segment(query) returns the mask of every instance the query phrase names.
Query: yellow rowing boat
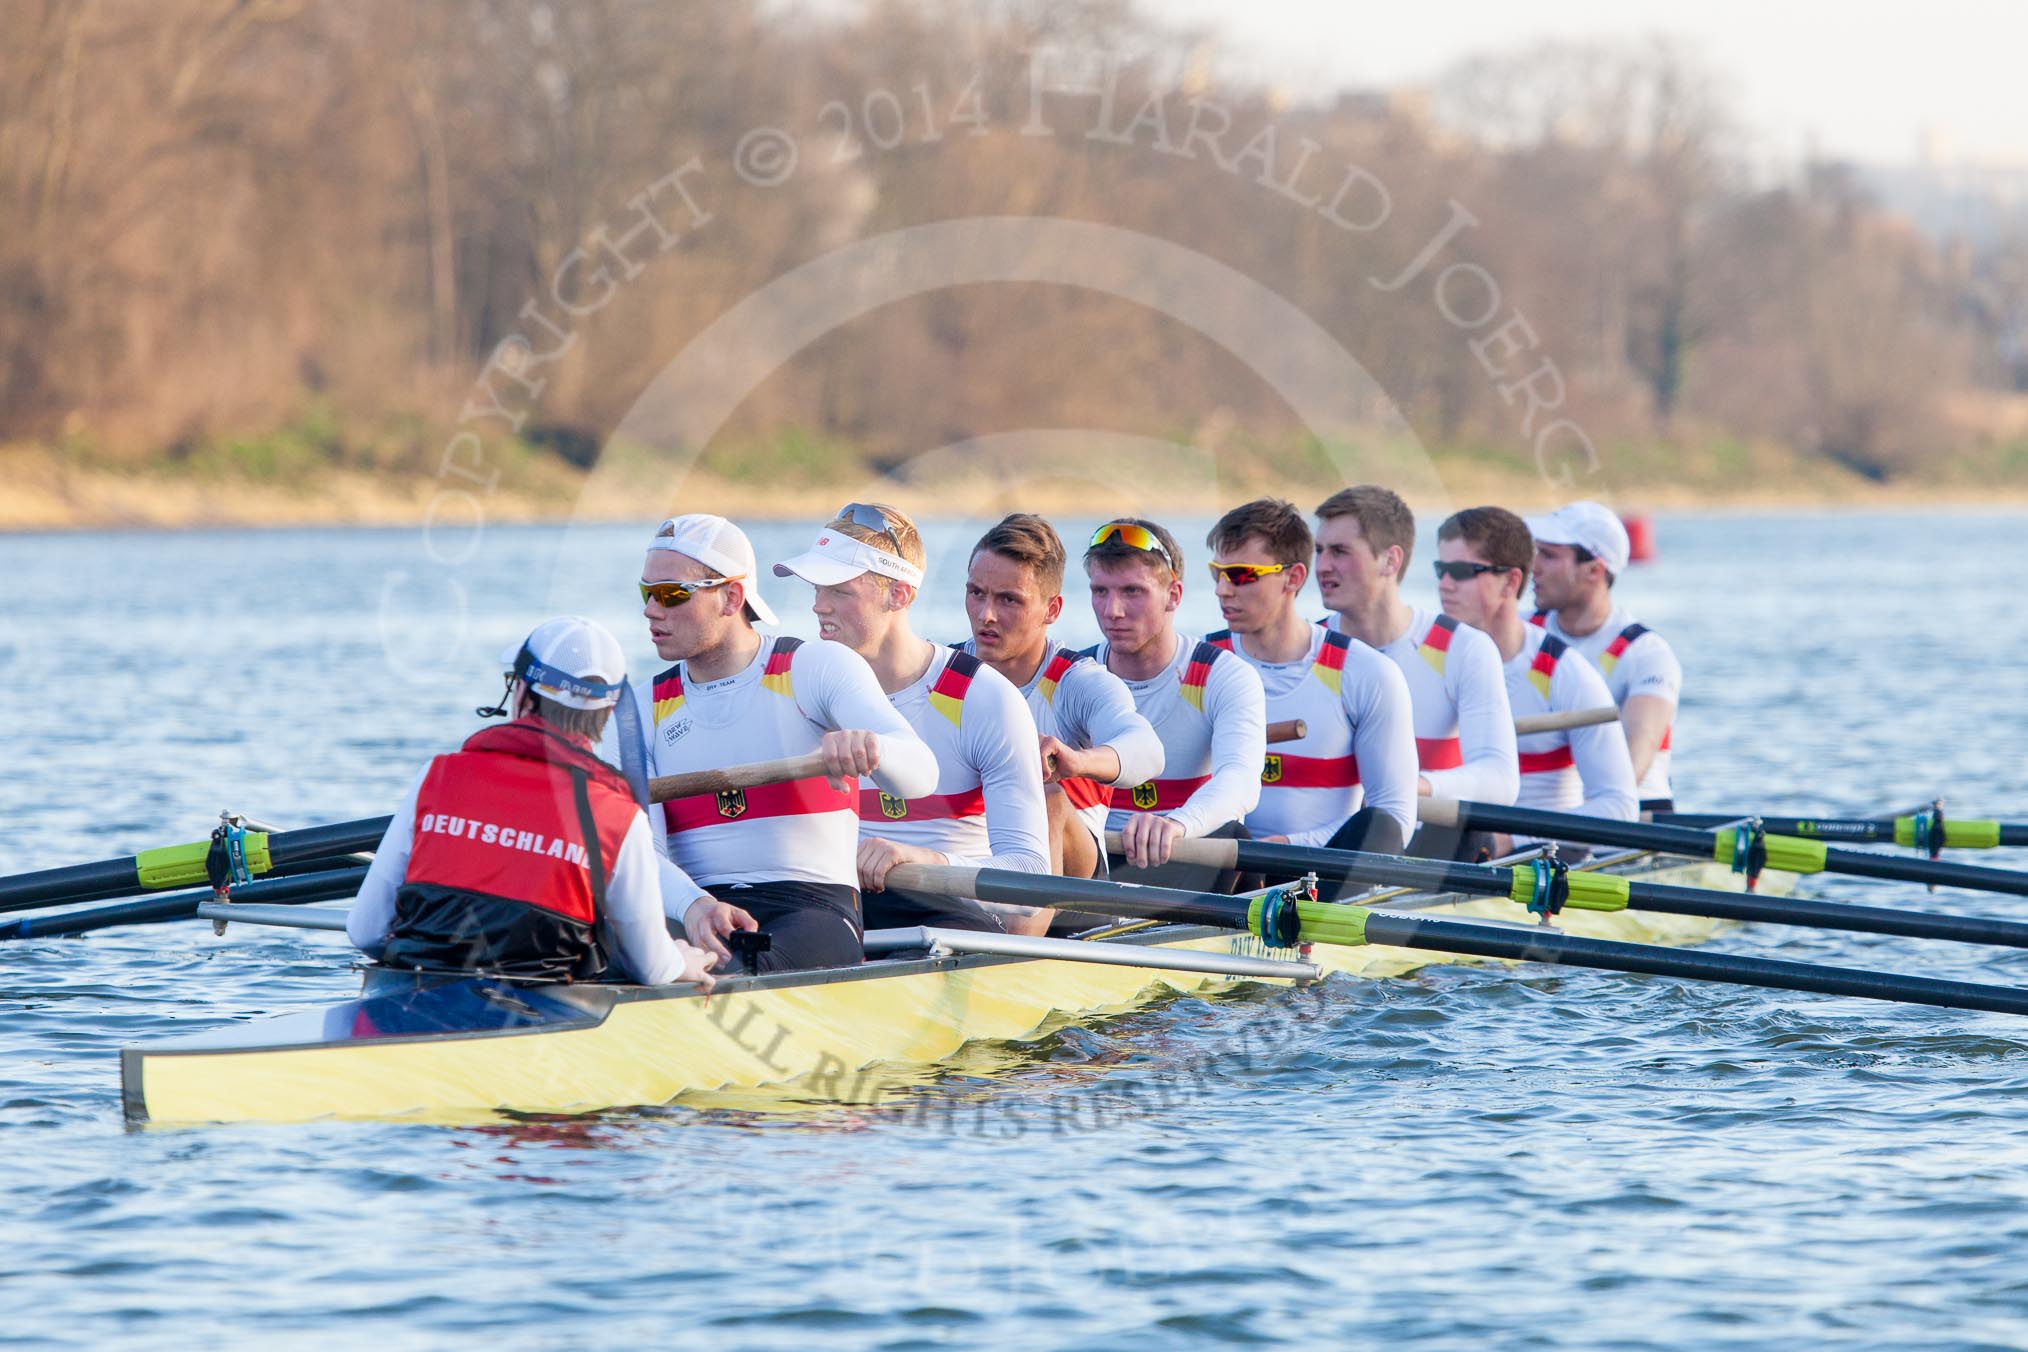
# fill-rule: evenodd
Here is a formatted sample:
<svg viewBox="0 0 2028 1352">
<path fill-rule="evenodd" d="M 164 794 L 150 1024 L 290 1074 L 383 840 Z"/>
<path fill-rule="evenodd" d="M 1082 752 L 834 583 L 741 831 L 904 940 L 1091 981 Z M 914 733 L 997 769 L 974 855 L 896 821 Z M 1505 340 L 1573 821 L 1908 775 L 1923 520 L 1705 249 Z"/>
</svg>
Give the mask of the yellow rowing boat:
<svg viewBox="0 0 2028 1352">
<path fill-rule="evenodd" d="M 132 1123 L 175 1124 L 363 1119 L 466 1123 L 519 1114 L 569 1114 L 770 1087 L 797 1101 L 863 1102 L 881 1067 L 934 1065 L 977 1041 L 1030 1041 L 1076 1020 L 1120 1014 L 1172 993 L 1208 994 L 1275 977 L 1160 970 L 1102 962 L 917 952 L 869 961 L 856 967 L 723 979 L 708 998 L 692 987 L 534 986 L 481 977 L 430 978 L 370 969 L 362 997 L 333 1007 L 129 1048 L 121 1053 L 125 1113 Z M 1272 949 L 1250 935 L 1202 926 L 1156 925 L 1119 932 L 1112 941 L 1152 949 L 1310 962 L 1326 974 L 1382 979 L 1457 957 L 1385 946 Z M 1656 913 L 1566 911 L 1559 924 L 1573 934 L 1681 946 L 1707 940 L 1724 922 Z M 1423 914 L 1514 920 L 1527 914 L 1507 900 L 1415 895 L 1385 901 Z M 1737 878 L 1721 864 L 1620 865 L 1648 881 L 1731 889 Z"/>
</svg>

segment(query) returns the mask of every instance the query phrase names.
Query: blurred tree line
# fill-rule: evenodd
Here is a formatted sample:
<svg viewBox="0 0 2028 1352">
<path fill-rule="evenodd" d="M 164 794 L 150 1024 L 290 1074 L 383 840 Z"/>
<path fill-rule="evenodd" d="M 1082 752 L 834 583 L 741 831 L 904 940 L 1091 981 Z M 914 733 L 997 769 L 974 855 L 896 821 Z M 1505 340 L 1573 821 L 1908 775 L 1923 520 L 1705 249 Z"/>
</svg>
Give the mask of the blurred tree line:
<svg viewBox="0 0 2028 1352">
<path fill-rule="evenodd" d="M 521 330 L 573 249 L 626 215 L 628 201 L 694 155 L 707 165 L 694 187 L 712 217 L 571 329 L 520 434 L 584 459 L 684 341 L 770 279 L 843 244 L 911 224 L 970 216 L 1044 215 L 1124 225 L 1206 253 L 1291 299 L 1346 345 L 1435 445 L 1526 448 L 1519 409 L 1424 286 L 1379 290 L 1464 205 L 1476 220 L 1453 254 L 1486 269 L 1555 365 L 1566 413 L 1607 444 L 1771 441 L 1886 479 L 1993 432 L 1986 412 L 2028 389 L 2028 234 L 1971 247 L 1937 242 L 1873 205 L 1848 171 L 1816 165 L 1775 184 L 1745 174 L 1741 134 L 1708 73 L 1670 47 L 1546 48 L 1469 61 L 1420 96 L 1353 93 L 1310 104 L 1207 76 L 1206 34 L 1173 30 L 1127 3 L 1009 0 L 955 7 L 891 0 L 854 11 L 654 0 L 68 0 L 0 0 L 0 436 L 155 457 L 335 408 L 327 451 L 433 467 L 435 443 L 501 339 Z M 896 459 L 953 440 L 1024 427 L 1098 427 L 1187 438 L 1236 425 L 1261 438 L 1294 432 L 1292 413 L 1234 355 L 1138 306 L 1060 287 L 959 287 L 884 308 L 818 341 L 754 392 L 727 437 L 763 438 L 792 429 Z M 1091 100 L 1052 104 L 1053 135 L 1022 135 L 1037 47 L 1121 52 L 1119 109 L 1167 89 L 1176 137 L 1193 95 L 1230 115 L 1229 152 L 1272 123 L 1285 173 L 1304 137 L 1330 166 L 1359 165 L 1387 188 L 1392 210 L 1376 229 L 1349 232 L 1217 163 L 1090 138 Z M 741 133 L 763 124 L 793 131 L 803 152 L 790 182 L 761 189 L 726 170 Z M 408 427 L 393 443 L 349 429 Z"/>
</svg>

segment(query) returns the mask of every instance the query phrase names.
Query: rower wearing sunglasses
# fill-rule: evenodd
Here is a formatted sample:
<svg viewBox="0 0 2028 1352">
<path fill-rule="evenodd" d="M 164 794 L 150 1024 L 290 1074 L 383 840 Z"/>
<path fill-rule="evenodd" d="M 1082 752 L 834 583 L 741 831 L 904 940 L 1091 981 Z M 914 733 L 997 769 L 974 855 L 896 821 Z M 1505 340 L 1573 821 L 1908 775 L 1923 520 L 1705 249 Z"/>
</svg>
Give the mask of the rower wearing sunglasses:
<svg viewBox="0 0 2028 1352">
<path fill-rule="evenodd" d="M 1137 870 L 1168 866 L 1175 841 L 1188 837 L 1244 835 L 1243 820 L 1258 806 L 1266 747 L 1265 704 L 1261 681 L 1246 662 L 1196 636 L 1179 635 L 1173 622 L 1183 594 L 1181 549 L 1168 531 L 1147 520 L 1119 519 L 1100 526 L 1083 557 L 1095 616 L 1105 639 L 1091 653 L 1126 683 L 1137 708 L 1161 740 L 1164 756 L 1161 777 L 1113 789 L 1108 828 L 1121 832 L 1126 863 Z"/>
<path fill-rule="evenodd" d="M 1227 512 L 1212 528 L 1207 542 L 1215 553 L 1209 567 L 1227 628 L 1208 640 L 1241 656 L 1262 679 L 1269 723 L 1300 722 L 1306 730 L 1300 739 L 1270 746 L 1262 769 L 1260 803 L 1244 822 L 1255 839 L 1392 854 L 1399 853 L 1414 830 L 1418 771 L 1410 694 L 1396 665 L 1365 643 L 1307 621 L 1297 607 L 1314 552 L 1311 530 L 1298 509 L 1286 501 L 1262 498 Z"/>
<path fill-rule="evenodd" d="M 1336 492 L 1317 508 L 1316 574 L 1330 629 L 1364 641 L 1394 661 L 1407 681 L 1413 708 L 1421 795 L 1505 805 L 1514 802 L 1519 779 L 1516 737 L 1499 654 L 1489 637 L 1440 612 L 1408 605 L 1399 592 L 1414 546 L 1414 516 L 1400 496 L 1380 486 L 1361 485 Z M 1425 857 L 1475 857 L 1490 841 L 1426 826 L 1416 832 L 1410 852 Z M 1451 567 L 1439 562 L 1440 575 Z"/>
<path fill-rule="evenodd" d="M 852 503 L 821 529 L 809 550 L 773 567 L 778 576 L 797 576 L 815 586 L 812 608 L 824 638 L 837 640 L 865 658 L 896 712 L 934 753 L 938 778 L 915 793 L 901 794 L 864 789 L 859 796 L 859 877 L 869 929 L 930 925 L 1000 932 L 1001 921 L 977 902 L 886 888 L 887 874 L 898 864 L 915 863 L 1048 873 L 1051 860 L 1035 723 L 1019 690 L 974 655 L 918 637 L 911 628 L 910 610 L 923 582 L 925 555 L 917 527 L 903 511 L 884 504 Z M 1023 911 L 1024 920 L 1047 924 L 1040 912 Z"/>
<path fill-rule="evenodd" d="M 1437 531 L 1440 565 L 1450 565 L 1449 573 L 1440 577 L 1438 592 L 1446 614 L 1489 635 L 1501 654 L 1511 707 L 1520 716 L 1599 709 L 1613 702 L 1602 675 L 1563 640 L 1522 619 L 1518 606 L 1535 559 L 1535 544 L 1524 521 L 1510 511 L 1490 506 L 1467 509 L 1448 518 Z M 1527 735 L 1519 739 L 1519 806 L 1577 813 L 1612 820 L 1634 820 L 1638 815 L 1634 770 L 1623 731 L 1617 722 Z M 1533 844 L 1533 838 L 1521 837 L 1513 845 Z"/>
<path fill-rule="evenodd" d="M 969 560 L 965 597 L 972 638 L 962 646 L 1021 689 L 1040 732 L 1040 753 L 1050 826 L 1053 871 L 1067 876 L 1092 878 L 1105 864 L 1104 833 L 1113 785 L 1136 785 L 1156 778 L 1164 766 L 1161 740 L 1138 711 L 1125 682 L 1094 660 L 1050 640 L 1049 629 L 1063 611 L 1062 585 L 1067 555 L 1058 533 L 1040 516 L 1018 513 L 1004 518 L 978 541 Z M 1019 925 L 1019 932 L 1040 933 L 1046 924 Z"/>
<path fill-rule="evenodd" d="M 1682 667 L 1666 640 L 1636 620 L 1612 595 L 1613 584 L 1630 562 L 1630 540 L 1617 514 L 1597 502 L 1578 501 L 1528 523 L 1535 542 L 1535 614 L 1530 621 L 1580 651 L 1604 673 L 1631 755 L 1643 814 L 1673 811 L 1673 790 L 1670 781 L 1672 725 L 1680 698 Z"/>
<path fill-rule="evenodd" d="M 779 623 L 757 590 L 755 554 L 744 532 L 722 517 L 694 513 L 665 520 L 649 544 L 641 582 L 645 618 L 659 657 L 673 664 L 636 692 L 639 725 L 646 729 L 647 774 L 669 775 L 820 752 L 827 773 L 792 782 L 675 799 L 663 805 L 664 852 L 714 895 L 693 898 L 664 891 L 665 907 L 697 945 L 725 960 L 734 930 L 759 930 L 768 947 L 748 954 L 749 966 L 762 971 L 854 964 L 863 959 L 856 859 L 861 776 L 880 792 L 904 796 L 931 791 L 937 775 L 933 755 L 888 703 L 867 664 L 843 645 L 760 634 L 753 626 Z M 621 734 L 622 765 L 637 758 L 642 737 Z"/>
</svg>

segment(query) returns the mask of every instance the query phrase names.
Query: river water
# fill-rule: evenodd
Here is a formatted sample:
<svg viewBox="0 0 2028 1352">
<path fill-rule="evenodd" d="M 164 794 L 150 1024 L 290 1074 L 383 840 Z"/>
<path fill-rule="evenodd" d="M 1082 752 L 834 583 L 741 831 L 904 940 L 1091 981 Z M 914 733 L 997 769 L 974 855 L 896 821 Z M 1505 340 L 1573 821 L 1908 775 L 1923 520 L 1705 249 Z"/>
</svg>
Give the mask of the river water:
<svg viewBox="0 0 2028 1352">
<path fill-rule="evenodd" d="M 978 1055 L 898 1110 L 846 1109 L 775 1118 L 673 1107 L 546 1125 L 122 1129 L 117 1052 L 125 1044 L 333 1002 L 352 990 L 340 937 L 187 923 L 4 946 L 0 968 L 0 1345 L 41 1347 L 611 1345 L 1177 1348 L 1238 1342 L 1325 1345 L 1413 1338 L 1494 1346 L 2028 1345 L 2028 1024 L 2012 1019 L 1570 971 L 1437 967 L 1405 979 L 1164 1005 L 1022 1050 Z M 201 837 L 223 807 L 289 826 L 385 813 L 421 760 L 457 741 L 498 687 L 489 659 L 549 611 L 580 610 L 611 622 L 644 669 L 651 658 L 632 598 L 638 530 L 523 527 L 434 540 L 404 529 L 0 538 L 0 873 L 52 866 Z M 1686 808 L 1878 812 L 1946 793 L 1960 815 L 2028 817 L 2028 738 L 2018 518 L 1940 516 L 1662 518 L 1660 560 L 1623 580 L 1628 603 L 1674 642 L 1688 674 L 1677 738 L 1678 798 Z M 2028 955 L 1760 927 L 1727 932 L 1723 949 L 2028 985 Z M 920 627 L 939 638 L 963 634 L 956 567 L 980 522 L 938 524 Z M 2005 915 L 2016 900 L 1817 879 L 1817 894 Z M 1144 1091 L 1181 1058 L 1206 1069 L 1162 1108 Z M 790 629 L 811 633 L 805 588 L 766 579 Z M 806 529 L 757 530 L 762 559 L 784 557 Z M 1192 571 L 1184 621 L 1212 628 L 1216 613 Z M 1064 637 L 1093 638 L 1089 615 L 1071 605 Z M 1179 533 L 1198 564 L 1202 521 Z M 1434 599 L 1419 560 L 1411 596 Z"/>
</svg>

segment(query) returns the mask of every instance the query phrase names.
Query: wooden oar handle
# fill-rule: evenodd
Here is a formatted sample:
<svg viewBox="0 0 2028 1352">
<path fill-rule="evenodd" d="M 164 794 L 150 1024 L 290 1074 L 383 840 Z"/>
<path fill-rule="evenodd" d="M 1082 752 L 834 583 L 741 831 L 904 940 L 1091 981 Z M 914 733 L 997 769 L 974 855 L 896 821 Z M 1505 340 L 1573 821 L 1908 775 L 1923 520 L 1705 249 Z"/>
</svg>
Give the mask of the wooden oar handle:
<svg viewBox="0 0 2028 1352">
<path fill-rule="evenodd" d="M 1619 721 L 1620 710 L 1612 705 L 1595 708 L 1517 717 L 1514 721 L 1515 733 L 1520 735 L 1567 730 Z"/>
<path fill-rule="evenodd" d="M 1266 741 L 1270 744 L 1300 740 L 1307 736 L 1307 725 L 1303 719 L 1292 719 L 1268 724 L 1266 730 Z"/>
<path fill-rule="evenodd" d="M 680 798 L 787 782 L 824 774 L 826 766 L 822 753 L 814 753 L 731 767 L 720 770 L 708 770 L 655 778 L 649 781 L 649 799 L 656 804 Z"/>
<path fill-rule="evenodd" d="M 1423 796 L 1416 799 L 1416 814 L 1418 822 L 1444 828 L 1453 828 L 1457 826 L 1460 815 L 1460 803 L 1456 800 L 1431 796 Z"/>
<path fill-rule="evenodd" d="M 972 898 L 976 896 L 976 881 L 980 870 L 975 867 L 947 865 L 898 864 L 887 873 L 886 886 L 890 889 L 899 889 L 949 897 Z"/>
<path fill-rule="evenodd" d="M 1217 838 L 1182 838 L 1171 843 L 1170 859 L 1174 862 L 1225 870 L 1237 867 L 1239 841 L 1233 839 Z M 1107 851 L 1115 855 L 1124 854 L 1124 848 L 1121 833 L 1109 830 L 1106 834 Z"/>
</svg>

